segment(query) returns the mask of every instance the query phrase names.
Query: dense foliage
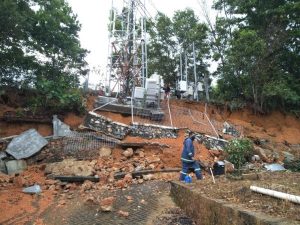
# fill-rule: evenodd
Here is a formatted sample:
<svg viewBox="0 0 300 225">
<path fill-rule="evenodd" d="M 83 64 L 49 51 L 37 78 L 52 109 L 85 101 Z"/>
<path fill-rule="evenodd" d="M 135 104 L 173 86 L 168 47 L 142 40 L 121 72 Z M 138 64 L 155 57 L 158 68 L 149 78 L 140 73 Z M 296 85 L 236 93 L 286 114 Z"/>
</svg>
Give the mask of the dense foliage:
<svg viewBox="0 0 300 225">
<path fill-rule="evenodd" d="M 300 2 L 293 0 L 267 0 L 263 1 L 255 0 L 216 0 L 213 8 L 219 10 L 221 17 L 217 15 L 214 25 L 208 18 L 207 25 L 200 22 L 192 10 L 177 11 L 171 19 L 160 12 L 150 24 L 149 67 L 149 71 L 163 75 L 168 82 L 174 83 L 179 72 L 179 53 L 183 51 L 188 57 L 188 68 L 189 80 L 193 82 L 192 57 L 190 45 L 195 41 L 197 52 L 197 75 L 199 79 L 206 78 L 206 83 L 209 83 L 208 78 L 214 76 L 218 79 L 217 86 L 212 89 L 212 97 L 214 102 L 237 102 L 241 105 L 251 105 L 255 112 L 265 112 L 275 109 L 300 110 L 300 13 Z M 213 74 L 208 73 L 208 58 L 218 62 L 217 71 Z"/>
<path fill-rule="evenodd" d="M 228 101 L 235 99 L 239 99 L 252 104 L 255 111 L 264 111 L 279 108 L 299 109 L 300 105 L 300 53 L 299 49 L 300 33 L 300 1 L 270 0 L 261 1 L 255 0 L 248 1 L 239 0 L 235 1 L 227 0 L 218 0 L 215 4 L 216 9 L 224 12 L 224 17 L 218 18 L 212 32 L 214 32 L 214 40 L 212 44 L 214 47 L 214 59 L 220 61 L 219 67 L 217 73 L 220 79 L 216 90 L 218 98 Z"/>
<path fill-rule="evenodd" d="M 205 80 L 206 87 L 208 87 L 209 79 L 208 64 L 207 60 L 209 56 L 210 49 L 208 39 L 208 28 L 206 24 L 200 22 L 193 10 L 189 9 L 181 11 L 176 11 L 172 19 L 161 13 L 159 13 L 154 20 L 150 21 L 148 27 L 149 29 L 150 41 L 148 49 L 148 61 L 149 73 L 152 74 L 155 72 L 163 76 L 166 83 L 170 83 L 174 87 L 180 73 L 180 54 L 182 58 L 182 64 L 185 64 L 185 54 L 187 59 L 187 67 L 185 70 L 185 65 L 182 66 L 183 70 L 183 79 L 194 82 L 193 47 L 193 42 L 195 46 L 196 70 L 197 81 L 201 80 L 201 81 Z M 187 69 L 187 75 L 185 72 Z"/>
<path fill-rule="evenodd" d="M 248 157 L 249 159 L 250 157 L 253 152 L 253 145 L 251 141 L 247 139 L 234 139 L 230 141 L 229 142 L 227 146 L 226 145 L 225 151 L 227 154 L 228 155 L 227 158 L 230 162 L 234 164 L 235 168 L 238 169 L 239 172 L 241 168 L 246 162 Z"/>
<path fill-rule="evenodd" d="M 69 98 L 78 99 L 79 95 L 74 98 L 73 89 L 78 87 L 79 81 L 79 76 L 87 74 L 85 58 L 87 51 L 81 47 L 78 37 L 80 26 L 76 17 L 67 3 L 63 0 L 2 0 L 0 4 L 0 82 L 3 89 L 6 87 L 14 87 L 17 89 L 26 89 L 30 88 L 40 92 L 39 99 L 35 102 L 40 107 L 50 107 L 54 106 L 58 107 L 63 104 L 62 108 L 66 107 L 65 103 L 62 99 Z M 46 82 L 49 88 L 45 88 Z M 52 96 L 60 96 L 55 98 Z M 71 108 L 75 105 L 70 105 Z"/>
</svg>

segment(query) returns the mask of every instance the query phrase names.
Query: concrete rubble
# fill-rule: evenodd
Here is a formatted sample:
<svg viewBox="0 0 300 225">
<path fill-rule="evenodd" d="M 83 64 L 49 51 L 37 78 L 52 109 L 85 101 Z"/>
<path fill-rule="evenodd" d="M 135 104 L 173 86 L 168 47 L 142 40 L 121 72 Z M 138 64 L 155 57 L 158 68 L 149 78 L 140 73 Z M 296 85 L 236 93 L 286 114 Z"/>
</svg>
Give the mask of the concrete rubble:
<svg viewBox="0 0 300 225">
<path fill-rule="evenodd" d="M 228 134 L 235 137 L 239 137 L 240 136 L 240 132 L 232 125 L 227 122 L 224 122 L 223 125 L 223 132 L 224 134 Z"/>
<path fill-rule="evenodd" d="M 53 118 L 52 122 L 53 126 L 53 136 L 54 138 L 63 137 L 69 135 L 71 133 L 70 126 L 64 123 L 60 120 L 58 119 L 57 115 L 54 115 Z"/>
<path fill-rule="evenodd" d="M 7 174 L 11 175 L 12 174 L 19 173 L 26 169 L 27 168 L 27 164 L 25 160 L 12 160 L 5 162 L 6 170 L 7 170 Z"/>
</svg>

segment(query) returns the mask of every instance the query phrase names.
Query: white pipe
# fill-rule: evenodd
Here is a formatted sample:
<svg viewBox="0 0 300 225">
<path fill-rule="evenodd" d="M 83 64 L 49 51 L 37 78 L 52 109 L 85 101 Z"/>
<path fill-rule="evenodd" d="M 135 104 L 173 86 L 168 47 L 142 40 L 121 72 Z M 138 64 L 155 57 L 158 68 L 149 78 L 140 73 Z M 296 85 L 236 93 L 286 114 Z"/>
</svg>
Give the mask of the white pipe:
<svg viewBox="0 0 300 225">
<path fill-rule="evenodd" d="M 276 191 L 269 189 L 267 189 L 255 186 L 250 186 L 250 188 L 252 191 L 260 193 L 271 196 L 285 200 L 287 200 L 295 203 L 300 204 L 300 196 L 293 195 L 281 192 Z"/>
<path fill-rule="evenodd" d="M 213 182 L 215 185 L 215 181 L 213 173 L 211 168 L 210 167 L 211 176 L 212 175 Z"/>
</svg>

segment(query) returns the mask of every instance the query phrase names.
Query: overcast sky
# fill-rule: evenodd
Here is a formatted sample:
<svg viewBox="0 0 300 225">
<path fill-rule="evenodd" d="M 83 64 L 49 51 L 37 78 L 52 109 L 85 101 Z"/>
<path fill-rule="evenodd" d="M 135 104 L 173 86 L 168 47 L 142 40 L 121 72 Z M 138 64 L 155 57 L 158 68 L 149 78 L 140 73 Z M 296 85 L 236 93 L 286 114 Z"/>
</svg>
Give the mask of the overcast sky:
<svg viewBox="0 0 300 225">
<path fill-rule="evenodd" d="M 91 68 L 100 66 L 103 72 L 105 73 L 107 62 L 108 46 L 109 46 L 107 26 L 108 28 L 108 22 L 109 12 L 112 6 L 112 0 L 66 0 L 72 8 L 74 13 L 76 13 L 82 26 L 80 34 L 80 39 L 82 46 L 90 51 L 89 55 L 86 57 L 90 67 Z M 201 18 L 201 8 L 199 4 L 202 0 L 141 0 L 141 2 L 145 2 L 145 6 L 153 18 L 155 16 L 158 10 L 171 17 L 176 10 L 183 10 L 188 7 L 193 9 L 197 15 Z M 90 83 L 99 83 L 100 77 L 93 74 L 90 77 Z M 122 8 L 123 0 L 114 0 L 114 5 Z M 212 4 L 212 0 L 207 0 L 208 7 Z"/>
</svg>

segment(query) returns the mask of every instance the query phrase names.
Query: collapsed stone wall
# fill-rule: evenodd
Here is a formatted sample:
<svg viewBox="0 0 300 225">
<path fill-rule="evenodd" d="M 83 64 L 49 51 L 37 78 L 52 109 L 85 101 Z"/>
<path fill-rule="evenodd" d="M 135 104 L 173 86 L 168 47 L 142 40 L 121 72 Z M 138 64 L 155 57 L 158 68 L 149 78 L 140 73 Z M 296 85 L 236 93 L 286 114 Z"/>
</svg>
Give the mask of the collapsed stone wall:
<svg viewBox="0 0 300 225">
<path fill-rule="evenodd" d="M 118 139 L 124 139 L 127 134 L 131 131 L 131 128 L 125 124 L 120 123 L 113 121 L 110 119 L 98 114 L 93 112 L 89 112 L 85 119 L 84 124 L 87 127 L 96 131 L 102 132 L 103 133 L 109 136 L 112 136 Z"/>
<path fill-rule="evenodd" d="M 150 139 L 155 138 L 177 138 L 178 136 L 178 129 L 176 128 L 164 126 L 155 125 L 145 124 L 133 123 L 131 127 L 131 131 L 130 135 L 133 136 L 137 136 Z"/>
<path fill-rule="evenodd" d="M 129 134 L 132 136 L 137 136 L 149 139 L 156 138 L 178 138 L 178 129 L 176 128 L 164 126 L 145 124 L 141 124 L 135 123 L 130 126 L 120 123 L 113 121 L 110 119 L 98 114 L 93 112 L 89 112 L 84 122 L 84 125 L 89 128 L 103 133 L 107 135 L 112 136 L 118 139 L 123 139 Z"/>
</svg>

